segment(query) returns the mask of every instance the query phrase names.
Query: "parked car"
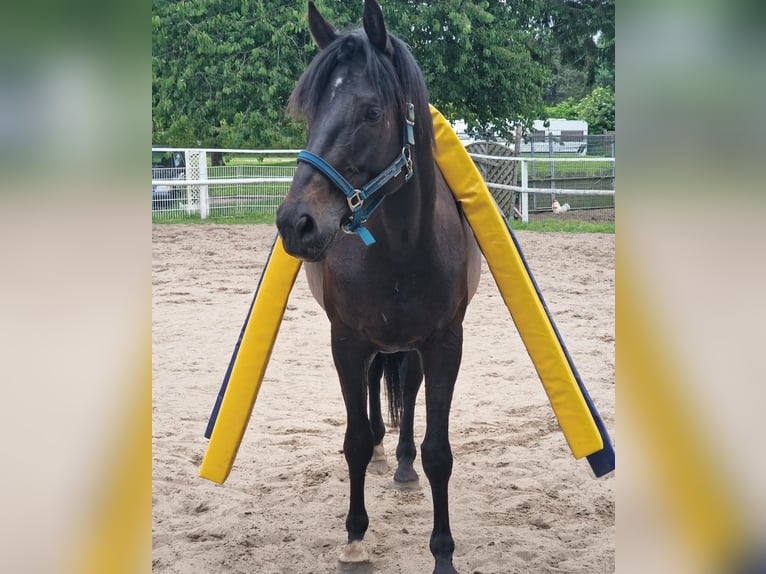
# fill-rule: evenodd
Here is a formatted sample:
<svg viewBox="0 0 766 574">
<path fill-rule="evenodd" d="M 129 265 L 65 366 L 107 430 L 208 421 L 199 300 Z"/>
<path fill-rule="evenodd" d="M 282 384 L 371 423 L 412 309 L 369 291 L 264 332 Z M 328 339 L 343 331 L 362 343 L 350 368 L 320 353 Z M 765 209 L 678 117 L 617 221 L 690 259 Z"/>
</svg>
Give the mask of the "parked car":
<svg viewBox="0 0 766 574">
<path fill-rule="evenodd" d="M 181 151 L 152 151 L 152 180 L 185 180 L 185 154 Z M 152 210 L 161 210 L 174 209 L 185 195 L 185 189 L 183 185 L 152 184 Z"/>
</svg>

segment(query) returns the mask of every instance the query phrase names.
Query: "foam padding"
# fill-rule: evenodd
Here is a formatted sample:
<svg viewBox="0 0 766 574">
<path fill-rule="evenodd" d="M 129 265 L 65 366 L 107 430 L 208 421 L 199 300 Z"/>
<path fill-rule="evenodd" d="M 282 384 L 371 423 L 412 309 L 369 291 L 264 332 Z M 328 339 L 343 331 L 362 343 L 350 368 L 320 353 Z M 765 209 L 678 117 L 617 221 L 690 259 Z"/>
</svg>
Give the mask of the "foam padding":
<svg viewBox="0 0 766 574">
<path fill-rule="evenodd" d="M 212 413 L 206 434 L 210 439 L 198 476 L 222 484 L 229 474 L 245 431 L 267 367 L 292 287 L 301 265 L 301 261 L 285 253 L 281 240 L 278 236 L 274 243 L 260 280 Z"/>
<path fill-rule="evenodd" d="M 495 203 L 475 165 L 446 119 L 431 105 L 436 145 L 434 152 L 435 160 L 454 196 L 458 200 L 479 244 L 500 292 L 538 374 L 563 433 L 575 458 L 587 457 L 597 477 L 614 469 L 614 452 L 606 430 L 579 376 L 558 332 L 510 227 Z"/>
</svg>

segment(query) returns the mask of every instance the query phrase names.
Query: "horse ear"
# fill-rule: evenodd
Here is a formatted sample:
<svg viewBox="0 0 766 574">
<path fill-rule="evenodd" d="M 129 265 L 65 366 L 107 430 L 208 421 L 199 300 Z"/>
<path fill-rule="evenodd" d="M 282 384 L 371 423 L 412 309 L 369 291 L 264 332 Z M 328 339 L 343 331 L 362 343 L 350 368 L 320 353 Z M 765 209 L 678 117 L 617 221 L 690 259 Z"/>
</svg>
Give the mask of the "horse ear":
<svg viewBox="0 0 766 574">
<path fill-rule="evenodd" d="M 376 0 L 365 0 L 363 19 L 363 26 L 367 36 L 371 43 L 379 50 L 393 57 L 393 48 L 386 30 L 383 14 L 381 9 Z"/>
<path fill-rule="evenodd" d="M 315 42 L 320 49 L 323 49 L 338 37 L 338 33 L 332 25 L 327 22 L 316 7 L 313 1 L 309 0 L 308 5 L 308 19 L 310 32 Z"/>
</svg>

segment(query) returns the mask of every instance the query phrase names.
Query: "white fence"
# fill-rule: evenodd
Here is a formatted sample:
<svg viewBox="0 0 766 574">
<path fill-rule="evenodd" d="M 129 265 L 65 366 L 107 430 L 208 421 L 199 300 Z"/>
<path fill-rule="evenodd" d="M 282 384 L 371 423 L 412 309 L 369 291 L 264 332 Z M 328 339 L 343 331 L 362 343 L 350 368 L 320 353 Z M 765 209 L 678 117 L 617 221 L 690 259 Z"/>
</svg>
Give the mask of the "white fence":
<svg viewBox="0 0 766 574">
<path fill-rule="evenodd" d="M 614 169 L 615 159 L 602 157 L 596 158 L 565 158 L 551 157 L 537 158 L 491 155 L 471 153 L 471 157 L 481 165 L 482 160 L 492 162 L 515 162 L 520 169 L 519 185 L 493 181 L 485 175 L 485 183 L 498 201 L 496 190 L 512 192 L 507 208 L 501 200 L 497 202 L 507 216 L 515 216 L 525 223 L 529 222 L 530 206 L 530 196 L 546 196 L 547 203 L 533 206 L 533 211 L 557 213 L 552 208 L 553 201 L 560 201 L 560 205 L 567 205 L 566 211 L 581 209 L 614 209 Z M 607 174 L 602 173 L 596 176 L 584 176 L 556 178 L 556 165 L 562 163 L 592 164 L 604 171 L 604 167 L 608 164 Z M 545 177 L 536 180 L 536 183 L 547 182 L 547 187 L 530 186 L 530 165 L 537 172 L 541 171 L 537 164 L 542 164 L 545 168 Z M 607 202 L 599 202 L 594 205 L 585 205 L 580 201 L 571 206 L 565 200 L 569 201 L 573 197 L 581 198 L 594 197 L 610 198 Z M 563 188 L 557 186 L 557 182 L 566 180 L 587 181 L 592 187 Z M 607 182 L 609 188 L 596 188 L 592 182 Z M 516 169 L 505 171 L 515 175 L 510 178 L 515 179 Z M 564 173 L 571 173 L 571 170 L 559 170 Z M 513 194 L 518 194 L 518 202 Z"/>
<path fill-rule="evenodd" d="M 284 197 L 294 176 L 296 150 L 185 149 L 153 147 L 151 152 L 171 157 L 182 150 L 185 166 L 166 167 L 152 163 L 152 220 L 242 216 L 258 214 L 273 215 Z M 518 157 L 480 153 L 470 153 L 485 178 L 488 187 L 506 216 L 528 222 L 530 214 L 552 213 L 552 201 L 558 200 L 574 212 L 578 210 L 613 210 L 614 204 L 614 158 L 604 157 Z M 236 158 L 234 165 L 209 166 L 208 158 L 214 153 Z M 582 166 L 573 170 L 562 165 L 577 162 Z M 598 198 L 588 202 L 582 198 Z M 568 182 L 577 186 L 567 187 Z"/>
<path fill-rule="evenodd" d="M 154 220 L 183 219 L 190 217 L 208 218 L 212 216 L 223 217 L 258 214 L 269 215 L 274 213 L 286 194 L 295 172 L 295 158 L 299 150 L 179 149 L 163 147 L 152 147 L 153 157 L 157 154 L 171 156 L 175 152 L 182 151 L 185 159 L 183 167 L 168 168 L 152 165 L 152 215 Z M 238 164 L 217 166 L 208 165 L 212 153 L 237 157 Z"/>
</svg>

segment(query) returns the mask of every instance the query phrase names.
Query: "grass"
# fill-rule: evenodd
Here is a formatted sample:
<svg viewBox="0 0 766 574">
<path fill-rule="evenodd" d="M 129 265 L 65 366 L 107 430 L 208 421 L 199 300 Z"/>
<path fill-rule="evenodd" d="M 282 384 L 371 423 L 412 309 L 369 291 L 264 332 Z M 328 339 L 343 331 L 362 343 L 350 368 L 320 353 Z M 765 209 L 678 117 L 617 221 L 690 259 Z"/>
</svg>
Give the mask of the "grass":
<svg viewBox="0 0 766 574">
<path fill-rule="evenodd" d="M 296 157 L 277 157 L 248 155 L 244 155 L 228 158 L 227 159 L 225 165 L 228 166 L 247 165 L 263 167 L 264 166 L 289 167 L 295 167 L 297 163 Z"/>
<path fill-rule="evenodd" d="M 612 164 L 609 162 L 597 162 L 555 162 L 554 167 L 555 179 L 581 178 L 590 179 L 609 178 L 612 174 Z M 533 170 L 533 163 L 528 164 L 529 181 L 548 181 L 551 177 L 551 164 L 547 161 L 535 161 Z"/>
<path fill-rule="evenodd" d="M 238 224 L 266 224 L 275 225 L 275 214 L 270 214 L 252 213 L 248 214 L 229 216 L 211 216 L 203 220 L 196 216 L 182 217 L 177 218 L 153 216 L 152 221 L 155 224 L 200 224 L 204 225 L 215 224 L 227 224 L 231 225 Z"/>
<path fill-rule="evenodd" d="M 278 204 L 283 199 L 289 189 L 289 183 L 277 183 L 252 184 L 214 185 L 208 186 L 208 191 L 209 197 L 226 197 L 234 195 L 245 196 L 259 196 L 262 200 L 268 196 L 278 197 Z"/>
<path fill-rule="evenodd" d="M 546 232 L 582 233 L 615 233 L 615 226 L 614 222 L 598 222 L 552 219 L 533 220 L 526 224 L 514 220 L 510 222 L 511 228 L 515 230 Z M 274 214 L 248 214 L 246 215 L 228 216 L 224 217 L 218 216 L 209 217 L 204 220 L 194 217 L 188 217 L 176 219 L 166 218 L 153 218 L 153 223 L 162 224 L 263 224 L 275 225 Z"/>
<path fill-rule="evenodd" d="M 514 231 L 519 230 L 529 231 L 548 232 L 585 233 L 615 233 L 615 222 L 599 222 L 553 219 L 539 219 L 530 221 L 526 224 L 516 220 L 510 222 L 510 226 Z"/>
</svg>

